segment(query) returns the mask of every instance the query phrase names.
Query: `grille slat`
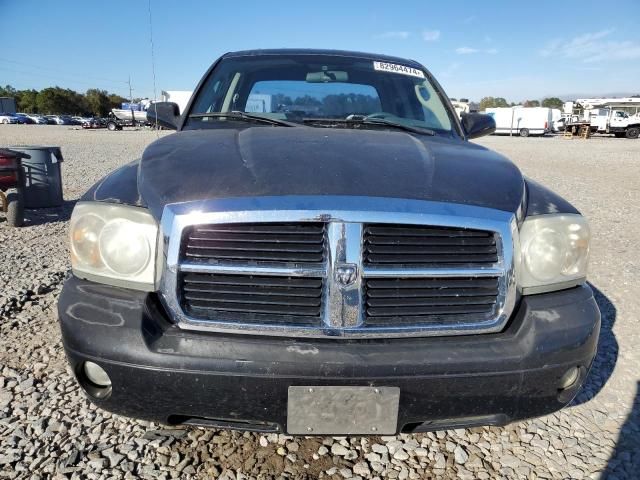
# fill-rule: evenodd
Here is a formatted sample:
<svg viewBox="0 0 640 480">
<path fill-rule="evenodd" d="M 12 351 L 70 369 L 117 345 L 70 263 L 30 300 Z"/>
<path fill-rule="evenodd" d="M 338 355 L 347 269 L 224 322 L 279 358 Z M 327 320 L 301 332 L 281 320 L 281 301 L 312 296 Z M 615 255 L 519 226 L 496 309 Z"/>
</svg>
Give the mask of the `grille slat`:
<svg viewBox="0 0 640 480">
<path fill-rule="evenodd" d="M 184 238 L 184 256 L 198 261 L 215 262 L 226 262 L 285 263 L 323 264 L 325 254 L 325 226 L 321 223 L 266 223 L 264 224 L 238 224 L 202 225 L 191 227 L 186 231 Z"/>
<path fill-rule="evenodd" d="M 470 229 L 443 227 L 404 225 L 379 225 L 374 224 L 365 226 L 364 230 L 363 249 L 364 263 L 371 266 L 382 265 L 412 266 L 457 265 L 482 265 L 495 264 L 498 260 L 498 254 L 495 236 L 492 232 Z"/>
<path fill-rule="evenodd" d="M 257 243 L 243 242 L 236 242 L 214 241 L 209 240 L 205 241 L 190 239 L 189 245 L 191 248 L 207 250 L 230 250 L 253 251 L 257 249 L 268 252 L 292 252 L 315 253 L 321 253 L 323 249 L 322 243 L 315 244 L 311 243 L 264 242 Z"/>
<path fill-rule="evenodd" d="M 410 307 L 433 306 L 455 306 L 493 304 L 495 301 L 495 297 L 489 296 L 476 296 L 450 297 L 421 297 L 399 298 L 376 298 L 372 297 L 368 298 L 367 305 L 372 308 L 381 307 Z"/>
<path fill-rule="evenodd" d="M 188 309 L 195 312 L 204 311 L 208 314 L 213 315 L 213 319 L 222 312 L 235 312 L 241 314 L 269 314 L 293 317 L 297 316 L 306 317 L 314 317 L 317 310 L 315 307 L 285 306 L 256 304 L 252 303 L 243 304 L 220 302 L 204 302 L 194 301 L 189 305 Z M 238 316 L 235 321 L 242 321 L 243 317 Z"/>
<path fill-rule="evenodd" d="M 404 307 L 392 307 L 368 308 L 369 318 L 374 317 L 387 317 L 410 316 L 452 315 L 475 313 L 489 313 L 492 309 L 484 305 L 476 305 L 450 306 L 426 306 Z"/>
<path fill-rule="evenodd" d="M 313 289 L 299 288 L 288 288 L 272 287 L 268 289 L 247 289 L 240 286 L 231 285 L 224 288 L 212 288 L 205 286 L 198 285 L 194 286 L 185 286 L 184 291 L 187 292 L 204 292 L 212 294 L 262 295 L 282 295 L 300 297 L 316 297 L 317 291 Z"/>
<path fill-rule="evenodd" d="M 205 249 L 193 248 L 188 248 L 186 253 L 187 257 L 207 259 L 252 261 L 257 262 L 264 261 L 283 262 L 312 263 L 321 263 L 323 257 L 322 252 L 314 254 L 291 252 L 283 252 L 259 251 L 253 250 L 249 252 L 236 251 L 218 250 L 212 252 Z"/>
<path fill-rule="evenodd" d="M 495 253 L 489 257 L 493 260 L 488 260 L 489 255 L 474 255 L 461 253 L 456 255 L 450 254 L 427 255 L 419 254 L 414 255 L 402 254 L 393 254 L 383 255 L 371 254 L 367 255 L 368 264 L 402 264 L 400 265 L 415 264 L 425 265 L 430 264 L 454 264 L 462 263 L 466 264 L 473 263 L 495 263 L 497 260 Z"/>
<path fill-rule="evenodd" d="M 291 305 L 312 307 L 319 306 L 321 301 L 319 297 L 308 297 L 277 295 L 272 293 L 268 295 L 261 295 L 253 297 L 249 295 L 241 294 L 223 294 L 219 293 L 215 294 L 216 301 L 211 300 L 211 296 L 205 292 L 195 293 L 191 292 L 184 295 L 185 300 L 194 303 L 200 303 L 204 304 L 209 303 L 215 304 L 222 303 L 229 303 L 267 305 L 275 305 L 286 306 Z"/>
<path fill-rule="evenodd" d="M 224 275 L 220 274 L 212 275 L 194 273 L 184 275 L 185 282 L 192 284 L 234 285 L 243 285 L 270 286 L 279 287 L 284 286 L 294 288 L 320 288 L 322 284 L 322 280 L 318 278 L 288 277 L 254 276 L 232 275 Z"/>
<path fill-rule="evenodd" d="M 367 284 L 373 288 L 392 288 L 396 289 L 411 288 L 428 288 L 441 289 L 446 288 L 481 287 L 490 288 L 496 286 L 496 278 L 467 278 L 415 278 L 379 279 L 371 279 L 367 280 Z M 398 277 L 401 277 L 402 272 L 398 272 Z"/>
<path fill-rule="evenodd" d="M 399 236 L 408 236 L 463 237 L 488 237 L 492 236 L 489 232 L 477 230 L 457 229 L 446 227 L 412 226 L 403 225 L 399 226 L 395 225 L 391 226 L 370 226 L 365 227 L 368 234 L 375 235 L 396 237 Z"/>
</svg>

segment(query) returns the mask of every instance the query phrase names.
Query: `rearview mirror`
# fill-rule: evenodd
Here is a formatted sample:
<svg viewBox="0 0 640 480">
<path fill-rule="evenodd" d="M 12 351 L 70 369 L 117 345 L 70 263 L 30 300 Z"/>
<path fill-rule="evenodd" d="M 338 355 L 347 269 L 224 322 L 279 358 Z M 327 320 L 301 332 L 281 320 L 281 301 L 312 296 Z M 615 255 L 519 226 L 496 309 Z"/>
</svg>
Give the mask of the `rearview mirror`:
<svg viewBox="0 0 640 480">
<path fill-rule="evenodd" d="M 339 82 L 343 83 L 348 82 L 348 73 L 345 71 L 322 71 L 318 72 L 311 72 L 307 73 L 306 78 L 306 82 L 311 83 L 320 83 Z"/>
<path fill-rule="evenodd" d="M 179 106 L 173 102 L 157 102 L 150 105 L 147 110 L 147 121 L 153 125 L 155 125 L 174 130 L 178 128 L 180 116 Z"/>
<path fill-rule="evenodd" d="M 467 114 L 463 114 L 461 118 L 462 125 L 464 129 L 468 139 L 473 139 L 494 133 L 496 129 L 495 119 L 489 115 L 477 113 L 469 113 Z"/>
</svg>

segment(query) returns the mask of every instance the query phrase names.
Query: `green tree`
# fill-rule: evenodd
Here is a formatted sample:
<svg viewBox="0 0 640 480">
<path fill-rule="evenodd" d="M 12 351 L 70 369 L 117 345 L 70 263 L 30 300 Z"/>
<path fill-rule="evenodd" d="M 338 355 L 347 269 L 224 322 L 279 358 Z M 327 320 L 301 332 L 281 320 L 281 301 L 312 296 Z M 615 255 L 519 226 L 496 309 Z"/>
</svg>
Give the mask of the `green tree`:
<svg viewBox="0 0 640 480">
<path fill-rule="evenodd" d="M 108 92 L 104 90 L 94 89 L 90 89 L 85 92 L 86 105 L 89 111 L 94 115 L 102 117 L 106 116 L 111 108 L 110 105 L 110 100 Z"/>
<path fill-rule="evenodd" d="M 17 92 L 16 100 L 17 102 L 18 111 L 28 113 L 38 113 L 37 102 L 37 97 L 38 91 L 31 89 L 33 90 L 24 90 Z"/>
<path fill-rule="evenodd" d="M 549 97 L 542 100 L 542 107 L 561 109 L 563 108 L 564 103 L 560 98 L 554 97 Z"/>
<path fill-rule="evenodd" d="M 500 97 L 485 97 L 480 100 L 479 109 L 481 110 L 485 110 L 488 108 L 492 108 L 509 107 L 508 102 L 504 98 Z"/>
<path fill-rule="evenodd" d="M 10 85 L 6 85 L 5 87 L 0 87 L 0 96 L 15 97 L 17 93 L 17 90 Z"/>
<path fill-rule="evenodd" d="M 115 94 L 111 94 L 108 96 L 109 100 L 109 109 L 116 108 L 121 108 L 121 104 L 128 101 L 127 99 L 119 95 Z"/>
<path fill-rule="evenodd" d="M 526 107 L 540 107 L 540 102 L 537 100 L 527 100 L 523 102 L 523 106 Z"/>
<path fill-rule="evenodd" d="M 88 111 L 85 98 L 83 95 L 69 89 L 63 89 L 59 87 L 48 87 L 37 93 L 36 101 L 38 112 L 46 114 L 82 114 Z"/>
</svg>

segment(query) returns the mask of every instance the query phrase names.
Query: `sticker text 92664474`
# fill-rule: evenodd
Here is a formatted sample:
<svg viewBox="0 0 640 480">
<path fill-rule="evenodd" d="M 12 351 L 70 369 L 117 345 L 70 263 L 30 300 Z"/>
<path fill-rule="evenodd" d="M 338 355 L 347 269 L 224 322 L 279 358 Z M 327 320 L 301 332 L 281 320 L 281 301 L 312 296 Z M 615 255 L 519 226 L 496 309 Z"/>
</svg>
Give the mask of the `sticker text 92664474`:
<svg viewBox="0 0 640 480">
<path fill-rule="evenodd" d="M 401 74 L 421 78 L 425 78 L 424 72 L 420 70 L 415 68 L 402 65 L 385 62 L 373 61 L 374 70 Z"/>
</svg>

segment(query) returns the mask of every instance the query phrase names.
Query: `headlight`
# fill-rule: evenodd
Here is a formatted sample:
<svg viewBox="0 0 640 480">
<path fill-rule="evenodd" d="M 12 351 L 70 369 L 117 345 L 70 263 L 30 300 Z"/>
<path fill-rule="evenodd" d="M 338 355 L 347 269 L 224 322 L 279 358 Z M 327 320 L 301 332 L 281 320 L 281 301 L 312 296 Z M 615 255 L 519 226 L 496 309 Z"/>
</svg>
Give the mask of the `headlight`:
<svg viewBox="0 0 640 480">
<path fill-rule="evenodd" d="M 71 261 L 74 274 L 78 277 L 109 284 L 148 291 L 154 291 L 158 227 L 154 219 L 146 209 L 136 207 L 94 202 L 77 203 L 72 215 L 70 225 Z"/>
<path fill-rule="evenodd" d="M 568 287 L 581 283 L 586 277 L 589 252 L 590 232 L 586 219 L 580 215 L 575 214 L 559 215 L 539 215 L 525 219 L 520 230 L 521 262 L 518 281 L 523 293 L 539 293 Z"/>
</svg>

